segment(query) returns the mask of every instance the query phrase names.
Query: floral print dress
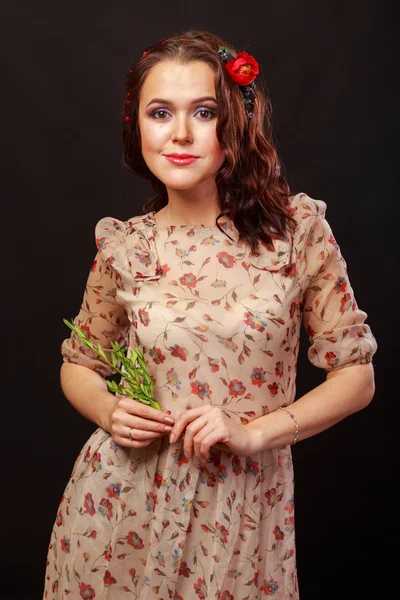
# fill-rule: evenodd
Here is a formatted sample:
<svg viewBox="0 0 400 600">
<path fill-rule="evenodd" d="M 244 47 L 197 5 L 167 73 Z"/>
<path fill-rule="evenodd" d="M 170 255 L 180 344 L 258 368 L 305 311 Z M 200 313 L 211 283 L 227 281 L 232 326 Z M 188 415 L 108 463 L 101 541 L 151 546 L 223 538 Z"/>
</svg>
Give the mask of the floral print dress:
<svg viewBox="0 0 400 600">
<path fill-rule="evenodd" d="M 234 421 L 247 423 L 294 401 L 301 320 L 310 336 L 309 360 L 326 371 L 371 361 L 377 344 L 365 320 L 367 315 L 357 307 L 342 255 L 324 216 L 326 204 L 301 193 L 290 198 L 290 208 L 298 227 L 291 237 L 277 237 L 270 246 L 261 244 L 256 254 L 238 239 L 237 231 L 227 217 L 221 228 L 204 226 L 157 227 L 153 212 L 124 222 L 108 216 L 97 222 L 95 233 L 98 252 L 91 267 L 80 311 L 75 320 L 95 342 L 110 350 L 112 340 L 142 349 L 156 385 L 155 396 L 176 419 L 182 411 L 209 403 L 219 407 Z M 194 456 L 186 460 L 181 439 L 170 446 L 167 435 L 143 449 L 128 449 L 118 446 L 107 431 L 98 428 L 80 451 L 59 506 L 49 546 L 44 597 L 49 600 L 70 599 L 206 600 L 257 600 L 270 596 L 280 600 L 299 599 L 295 552 L 294 480 L 290 445 L 263 451 L 245 458 L 212 446 L 208 460 L 202 467 Z M 72 333 L 61 345 L 63 360 L 86 366 L 107 377 L 112 370 Z"/>
</svg>

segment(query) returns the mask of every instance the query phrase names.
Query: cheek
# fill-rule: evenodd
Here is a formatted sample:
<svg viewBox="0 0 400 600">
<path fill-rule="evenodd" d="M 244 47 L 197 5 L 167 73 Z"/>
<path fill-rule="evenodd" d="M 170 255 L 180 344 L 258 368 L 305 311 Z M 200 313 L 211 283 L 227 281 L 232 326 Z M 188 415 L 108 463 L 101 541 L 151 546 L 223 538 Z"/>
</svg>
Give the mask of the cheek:
<svg viewBox="0 0 400 600">
<path fill-rule="evenodd" d="M 141 127 L 141 142 L 142 152 L 151 152 L 158 149 L 160 143 L 165 136 L 162 129 L 159 125 L 149 125 L 147 124 Z"/>
</svg>

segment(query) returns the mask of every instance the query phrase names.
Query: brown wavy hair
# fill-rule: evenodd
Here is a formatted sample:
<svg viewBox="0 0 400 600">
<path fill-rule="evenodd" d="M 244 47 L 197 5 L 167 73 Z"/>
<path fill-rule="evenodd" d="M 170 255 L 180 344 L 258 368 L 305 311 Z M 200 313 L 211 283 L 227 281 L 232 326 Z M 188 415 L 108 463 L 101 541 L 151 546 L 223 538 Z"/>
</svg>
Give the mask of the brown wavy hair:
<svg viewBox="0 0 400 600">
<path fill-rule="evenodd" d="M 217 36 L 206 31 L 190 30 L 161 41 L 146 49 L 132 66 L 126 81 L 126 96 L 121 117 L 124 163 L 129 171 L 150 181 L 156 193 L 142 205 L 142 213 L 158 211 L 168 203 L 167 187 L 149 170 L 142 156 L 138 114 L 140 91 L 149 72 L 159 61 L 174 61 L 184 64 L 194 61 L 205 61 L 215 72 L 216 96 L 219 108 L 216 133 L 221 147 L 225 152 L 225 160 L 216 175 L 216 184 L 219 196 L 221 213 L 217 217 L 216 224 L 219 228 L 218 219 L 224 214 L 231 219 L 239 234 L 239 239 L 248 243 L 253 251 L 257 251 L 259 241 L 270 246 L 273 237 L 284 236 L 292 231 L 295 223 L 289 211 L 290 187 L 282 173 L 283 169 L 273 142 L 271 119 L 272 104 L 256 78 L 256 95 L 252 119 L 247 116 L 241 91 L 225 72 L 225 66 L 217 53 L 219 46 L 226 46 L 236 58 L 237 51 Z"/>
</svg>

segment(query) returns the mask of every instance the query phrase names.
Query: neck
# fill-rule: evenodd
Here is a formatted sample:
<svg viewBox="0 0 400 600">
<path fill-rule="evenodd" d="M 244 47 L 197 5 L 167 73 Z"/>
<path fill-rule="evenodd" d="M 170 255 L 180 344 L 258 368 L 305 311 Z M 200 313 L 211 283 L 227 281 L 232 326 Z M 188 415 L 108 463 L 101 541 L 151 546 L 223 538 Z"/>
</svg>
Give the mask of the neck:
<svg viewBox="0 0 400 600">
<path fill-rule="evenodd" d="M 220 208 L 218 194 L 216 188 L 208 193 L 204 189 L 200 192 L 197 190 L 175 190 L 168 189 L 168 204 L 156 214 L 159 225 L 215 225 L 216 218 L 220 212 Z"/>
</svg>

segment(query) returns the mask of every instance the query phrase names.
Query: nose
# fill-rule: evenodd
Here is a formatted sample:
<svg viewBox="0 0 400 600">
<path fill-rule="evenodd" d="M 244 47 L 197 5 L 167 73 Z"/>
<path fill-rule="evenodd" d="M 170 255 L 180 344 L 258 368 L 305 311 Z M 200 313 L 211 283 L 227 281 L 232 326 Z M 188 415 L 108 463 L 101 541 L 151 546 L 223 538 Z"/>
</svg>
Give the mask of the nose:
<svg viewBox="0 0 400 600">
<path fill-rule="evenodd" d="M 174 142 L 187 143 L 193 141 L 192 133 L 188 118 L 183 114 L 175 116 L 174 128 L 172 138 Z"/>
</svg>

